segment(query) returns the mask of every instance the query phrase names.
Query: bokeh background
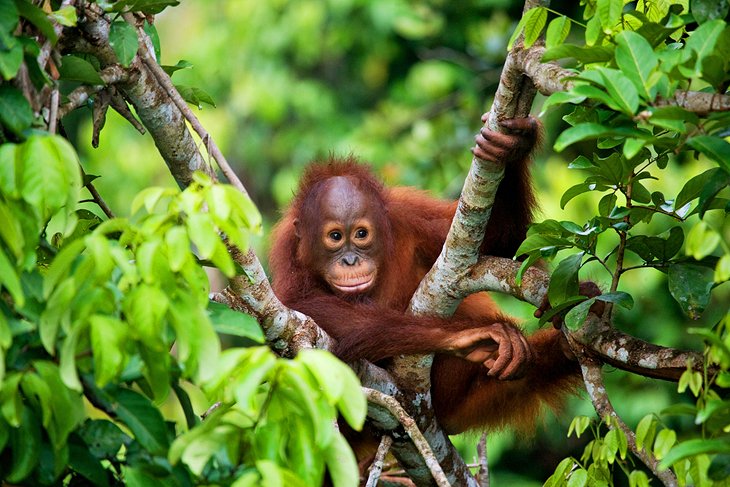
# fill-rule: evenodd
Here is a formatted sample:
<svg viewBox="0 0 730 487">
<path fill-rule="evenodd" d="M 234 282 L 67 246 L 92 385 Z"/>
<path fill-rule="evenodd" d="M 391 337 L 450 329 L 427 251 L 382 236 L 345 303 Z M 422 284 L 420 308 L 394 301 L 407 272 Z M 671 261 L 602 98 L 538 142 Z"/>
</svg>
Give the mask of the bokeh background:
<svg viewBox="0 0 730 487">
<path fill-rule="evenodd" d="M 309 161 L 330 154 L 355 154 L 373 166 L 387 184 L 417 186 L 449 199 L 457 197 L 471 160 L 469 149 L 497 85 L 509 37 L 521 14 L 522 3 L 503 0 L 213 0 L 203 1 L 183 0 L 178 7 L 167 9 L 156 21 L 162 48 L 162 64 L 173 65 L 184 59 L 193 66 L 173 74 L 175 84 L 205 91 L 216 103 L 194 110 L 231 163 L 265 217 L 265 232 L 255 244 L 261 260 L 265 262 L 270 228 L 295 189 L 299 174 Z M 65 128 L 76 141 L 87 173 L 105 175 L 94 183 L 117 215 L 128 214 L 130 201 L 137 192 L 150 185 L 175 185 L 150 138 L 139 133 L 111 112 L 98 149 L 91 148 L 90 110 L 81 110 L 65 119 Z M 541 485 L 561 459 L 571 454 L 579 457 L 588 438 L 565 438 L 569 423 L 575 414 L 595 415 L 586 396 L 572 398 L 560 415 L 547 414 L 534 435 L 520 438 L 509 431 L 490 433 L 488 446 L 493 485 Z M 623 289 L 632 293 L 637 305 L 617 318 L 622 330 L 662 345 L 701 349 L 701 343 L 685 331 L 688 326 L 708 326 L 719 318 L 712 305 L 699 322 L 688 322 L 666 290 L 665 276 L 656 270 L 626 275 Z M 562 192 L 586 176 L 566 167 L 581 149 L 555 155 L 550 146 L 564 126 L 560 107 L 540 116 L 547 134 L 543 148 L 537 155 L 533 172 L 541 209 L 538 219 L 585 221 L 594 213 L 597 201 L 585 194 L 561 209 L 559 203 Z M 637 377 L 620 371 L 606 371 L 609 393 L 619 414 L 633 427 L 645 415 L 686 399 L 676 393 L 676 385 Z M 702 163 L 688 159 L 669 166 L 666 178 L 650 190 L 677 191 Z M 530 307 L 506 298 L 498 300 L 530 330 L 537 326 Z M 455 439 L 469 462 L 475 456 L 476 434 Z M 609 276 L 589 267 L 584 275 L 608 289 Z M 580 20 L 580 13 L 569 2 L 552 4 L 555 9 Z M 730 299 L 728 288 L 715 291 L 715 301 Z M 679 419 L 665 417 L 671 426 L 682 429 Z M 652 231 L 661 232 L 663 223 L 654 218 Z M 533 113 L 538 116 L 542 99 L 538 97 Z"/>
</svg>

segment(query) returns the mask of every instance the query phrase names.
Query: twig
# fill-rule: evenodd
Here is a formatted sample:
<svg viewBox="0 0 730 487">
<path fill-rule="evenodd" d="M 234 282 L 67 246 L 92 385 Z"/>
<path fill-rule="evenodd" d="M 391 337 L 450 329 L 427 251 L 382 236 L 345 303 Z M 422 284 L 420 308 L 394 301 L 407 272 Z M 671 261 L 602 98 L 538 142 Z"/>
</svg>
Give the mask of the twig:
<svg viewBox="0 0 730 487">
<path fill-rule="evenodd" d="M 72 91 L 67 97 L 69 101 L 60 107 L 58 111 L 58 118 L 61 119 L 77 108 L 83 105 L 88 100 L 90 96 L 104 89 L 106 85 L 112 85 L 113 84 L 128 81 L 128 74 L 120 65 L 111 65 L 101 70 L 99 74 L 105 85 L 87 86 L 82 86 Z"/>
<path fill-rule="evenodd" d="M 363 391 L 368 401 L 384 408 L 392 414 L 404 428 L 421 455 L 430 471 L 434 480 L 439 487 L 448 487 L 450 484 L 447 479 L 429 444 L 417 426 L 413 418 L 409 416 L 400 404 L 392 397 L 370 388 L 362 387 Z"/>
<path fill-rule="evenodd" d="M 490 483 L 487 450 L 487 433 L 484 431 L 477 446 L 477 450 L 479 462 L 479 471 L 477 477 L 480 487 L 489 487 Z"/>
<path fill-rule="evenodd" d="M 387 435 L 383 435 L 372 464 L 369 469 L 369 475 L 365 487 L 376 487 L 380 478 L 383 469 L 384 459 L 393 441 L 391 437 Z"/>
<path fill-rule="evenodd" d="M 59 93 L 58 89 L 53 89 L 51 93 L 50 101 L 50 105 L 48 127 L 48 132 L 52 134 L 56 134 L 57 127 L 59 104 Z"/>
<path fill-rule="evenodd" d="M 643 449 L 637 449 L 635 434 L 623 421 L 617 414 L 610 401 L 603 382 L 601 370 L 601 363 L 578 350 L 581 347 L 575 347 L 574 350 L 580 363 L 585 385 L 594 407 L 601 418 L 611 418 L 611 421 L 607 421 L 609 428 L 613 429 L 618 428 L 626 437 L 628 446 L 634 455 L 638 458 L 667 486 L 677 486 L 677 479 L 673 472 L 669 469 L 661 471 L 658 468 L 658 460 Z"/>
<path fill-rule="evenodd" d="M 208 152 L 214 159 L 225 176 L 231 184 L 248 197 L 248 193 L 213 139 L 194 114 L 173 84 L 169 76 L 160 66 L 151 54 L 154 50 L 148 35 L 141 27 L 135 25 L 134 17 L 130 14 L 124 14 L 125 20 L 136 27 L 142 46 L 138 53 L 142 61 L 165 90 L 170 98 L 202 140 Z"/>
</svg>

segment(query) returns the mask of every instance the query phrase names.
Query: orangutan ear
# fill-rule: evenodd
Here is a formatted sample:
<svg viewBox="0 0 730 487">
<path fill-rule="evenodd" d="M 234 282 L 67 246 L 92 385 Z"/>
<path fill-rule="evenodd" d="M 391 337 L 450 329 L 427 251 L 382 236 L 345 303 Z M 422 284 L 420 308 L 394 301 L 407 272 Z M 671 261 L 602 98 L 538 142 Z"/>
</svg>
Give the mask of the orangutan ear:
<svg viewBox="0 0 730 487">
<path fill-rule="evenodd" d="M 295 219 L 293 220 L 294 232 L 295 236 L 299 239 L 301 239 L 300 222 L 300 220 L 299 219 Z"/>
</svg>

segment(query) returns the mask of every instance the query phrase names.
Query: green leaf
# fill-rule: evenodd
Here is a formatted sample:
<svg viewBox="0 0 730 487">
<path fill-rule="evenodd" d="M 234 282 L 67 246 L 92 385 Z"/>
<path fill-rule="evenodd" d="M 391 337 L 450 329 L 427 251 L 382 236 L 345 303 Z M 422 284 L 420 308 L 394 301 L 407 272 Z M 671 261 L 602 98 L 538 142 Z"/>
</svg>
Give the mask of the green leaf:
<svg viewBox="0 0 730 487">
<path fill-rule="evenodd" d="M 19 16 L 17 8 L 13 0 L 0 0 L 0 30 L 4 32 L 11 32 L 15 30 L 19 20 Z"/>
<path fill-rule="evenodd" d="M 687 140 L 687 145 L 700 152 L 712 159 L 727 170 L 730 170 L 730 143 L 719 137 L 703 135 L 694 137 Z"/>
<path fill-rule="evenodd" d="M 61 65 L 58 68 L 62 80 L 76 81 L 90 85 L 105 85 L 105 83 L 98 73 L 94 66 L 85 59 L 72 55 L 67 55 L 62 57 Z"/>
<path fill-rule="evenodd" d="M 241 337 L 248 338 L 258 343 L 264 344 L 265 338 L 261 327 L 253 316 L 234 310 L 223 304 L 211 301 L 208 304 L 208 313 L 214 328 L 216 332 Z"/>
<path fill-rule="evenodd" d="M 25 303 L 25 297 L 23 293 L 19 277 L 9 258 L 5 255 L 5 251 L 0 247 L 0 283 L 10 294 L 18 307 L 23 307 Z"/>
<path fill-rule="evenodd" d="M 161 48 L 159 36 L 155 25 L 145 21 L 144 24 L 143 29 L 148 36 L 152 44 L 154 50 L 155 56 L 155 60 L 159 61 L 161 58 Z"/>
<path fill-rule="evenodd" d="M 659 468 L 664 469 L 668 468 L 678 462 L 687 458 L 701 455 L 723 453 L 723 454 L 730 453 L 730 443 L 725 439 L 703 439 L 697 438 L 684 441 L 670 449 L 662 459 Z"/>
<path fill-rule="evenodd" d="M 202 259 L 209 259 L 214 253 L 220 241 L 220 238 L 212 222 L 209 214 L 199 213 L 193 213 L 188 216 L 186 223 L 189 238 L 196 246 L 199 254 Z"/>
<path fill-rule="evenodd" d="M 557 17 L 550 22 L 547 29 L 545 40 L 546 48 L 554 47 L 562 44 L 568 36 L 571 28 L 571 20 L 564 15 Z"/>
<path fill-rule="evenodd" d="M 356 458 L 347 442 L 340 432 L 336 430 L 334 438 L 324 453 L 326 463 L 333 485 L 357 485 L 359 481 L 359 472 Z"/>
<path fill-rule="evenodd" d="M 614 52 L 612 46 L 596 46 L 588 47 L 580 46 L 573 44 L 565 43 L 560 45 L 546 49 L 543 54 L 542 61 L 547 62 L 561 59 L 572 58 L 584 64 L 590 64 L 610 61 L 613 57 Z"/>
<path fill-rule="evenodd" d="M 78 20 L 75 7 L 69 5 L 52 12 L 49 14 L 51 18 L 60 24 L 66 27 L 75 27 Z"/>
<path fill-rule="evenodd" d="M 5 481 L 12 484 L 20 484 L 31 474 L 38 463 L 40 459 L 41 433 L 40 428 L 40 422 L 33 412 L 31 408 L 25 407 L 22 412 L 20 427 L 11 429 L 10 446 L 10 451 L 12 455 L 12 460 L 10 463 L 10 468 L 7 472 L 3 472 Z"/>
<path fill-rule="evenodd" d="M 200 88 L 183 85 L 174 85 L 183 99 L 190 104 L 195 105 L 198 109 L 202 109 L 202 102 L 214 107 L 217 105 L 209 94 Z"/>
<path fill-rule="evenodd" d="M 618 305 L 624 308 L 629 310 L 633 308 L 634 302 L 632 296 L 625 292 L 618 291 L 610 293 L 606 293 L 596 297 L 596 300 L 613 303 Z"/>
<path fill-rule="evenodd" d="M 59 359 L 59 367 L 61 378 L 65 386 L 75 391 L 82 391 L 83 387 L 79 379 L 78 372 L 76 366 L 76 351 L 80 336 L 87 329 L 87 324 L 76 322 L 62 344 Z"/>
<path fill-rule="evenodd" d="M 674 445 L 676 442 L 676 434 L 673 430 L 669 429 L 664 429 L 659 432 L 655 440 L 653 448 L 654 456 L 659 460 L 663 459 Z"/>
<path fill-rule="evenodd" d="M 623 0 L 597 0 L 596 7 L 596 12 L 600 20 L 604 32 L 609 33 L 613 31 L 620 19 L 623 6 Z"/>
<path fill-rule="evenodd" d="M 11 45 L 5 50 L 0 50 L 0 74 L 6 81 L 10 80 L 16 76 L 22 64 L 23 58 L 23 47 L 18 41 L 13 40 Z"/>
<path fill-rule="evenodd" d="M 90 319 L 90 331 L 94 362 L 94 377 L 98 386 L 102 387 L 121 374 L 126 362 L 125 350 L 128 338 L 127 327 L 125 323 L 118 319 L 100 315 L 92 315 Z"/>
<path fill-rule="evenodd" d="M 618 70 L 606 68 L 599 68 L 604 81 L 604 85 L 612 99 L 616 102 L 624 113 L 630 116 L 634 115 L 638 109 L 639 103 L 639 98 L 637 89 L 628 77 Z"/>
<path fill-rule="evenodd" d="M 570 145 L 583 140 L 612 136 L 623 137 L 631 136 L 644 138 L 646 133 L 630 127 L 610 127 L 595 123 L 581 123 L 562 132 L 558 137 L 555 143 L 554 147 L 556 151 L 560 152 Z"/>
<path fill-rule="evenodd" d="M 35 25 L 48 40 L 54 45 L 58 39 L 52 24 L 43 10 L 37 7 L 27 0 L 15 0 L 15 4 L 20 15 L 28 20 Z"/>
<path fill-rule="evenodd" d="M 724 30 L 726 25 L 724 21 L 720 19 L 716 19 L 705 23 L 701 25 L 695 30 L 691 34 L 685 45 L 685 49 L 694 51 L 697 55 L 697 66 L 701 66 L 703 59 L 713 53 L 716 44 Z"/>
<path fill-rule="evenodd" d="M 544 27 L 547 20 L 547 10 L 543 7 L 537 7 L 528 11 L 524 16 L 526 19 L 524 26 L 524 47 L 528 48 L 536 42 L 540 35 Z"/>
<path fill-rule="evenodd" d="M 588 472 L 583 468 L 577 468 L 576 470 L 572 471 L 568 480 L 566 484 L 567 487 L 583 487 L 588 485 Z"/>
<path fill-rule="evenodd" d="M 83 401 L 81 394 L 65 387 L 61 379 L 58 367 L 50 361 L 36 360 L 33 365 L 38 375 L 53 393 L 49 397 L 49 406 L 52 412 L 49 423 L 45 426 L 53 447 L 57 451 L 63 448 L 69 436 L 86 418 Z"/>
<path fill-rule="evenodd" d="M 106 391 L 114 401 L 112 405 L 114 412 L 120 421 L 126 425 L 143 448 L 154 455 L 166 455 L 169 443 L 166 424 L 160 412 L 151 402 L 148 398 L 132 390 L 123 388 L 113 388 Z"/>
<path fill-rule="evenodd" d="M 653 444 L 657 423 L 652 413 L 643 417 L 638 424 L 636 430 L 636 446 L 639 451 L 642 449 L 645 444 Z"/>
<path fill-rule="evenodd" d="M 709 302 L 711 290 L 713 286 L 713 274 L 712 269 L 699 265 L 686 263 L 677 263 L 670 265 L 668 273 L 668 284 L 670 293 L 679 304 L 683 312 L 692 319 L 699 319 Z"/>
<path fill-rule="evenodd" d="M 703 24 L 714 19 L 725 19 L 728 15 L 730 8 L 730 1 L 726 0 L 693 0 L 690 4 L 690 11 L 695 21 L 699 24 Z"/>
<path fill-rule="evenodd" d="M 584 193 L 591 191 L 596 186 L 588 183 L 580 183 L 571 187 L 563 194 L 561 198 L 560 205 L 561 209 L 564 209 L 568 202 L 577 196 Z"/>
<path fill-rule="evenodd" d="M 685 254 L 691 256 L 698 261 L 712 254 L 721 241 L 721 236 L 704 221 L 699 221 L 687 234 L 685 246 Z"/>
<path fill-rule="evenodd" d="M 31 106 L 20 91 L 13 86 L 6 84 L 0 85 L 0 122 L 11 131 L 17 135 L 20 136 L 24 130 L 29 128 L 33 120 L 33 112 Z"/>
<path fill-rule="evenodd" d="M 316 378 L 319 386 L 330 404 L 337 405 L 350 426 L 358 430 L 362 428 L 367 410 L 367 404 L 361 389 L 359 381 L 351 369 L 329 352 L 311 349 L 300 352 L 296 359 L 304 364 L 312 375 Z"/>
<path fill-rule="evenodd" d="M 109 36 L 109 43 L 123 67 L 129 67 L 138 50 L 138 38 L 135 28 L 131 25 L 122 21 L 118 21 L 111 24 Z"/>
<path fill-rule="evenodd" d="M 653 100 L 652 92 L 653 84 L 651 75 L 658 65 L 658 59 L 648 41 L 643 36 L 628 30 L 620 32 L 616 37 L 617 47 L 615 52 L 616 62 L 621 71 L 628 77 L 645 100 Z"/>
<path fill-rule="evenodd" d="M 568 298 L 579 294 L 579 289 L 578 272 L 580 268 L 584 254 L 583 251 L 569 256 L 561 261 L 554 270 L 551 276 L 548 291 L 549 302 L 554 306 L 560 304 Z"/>
<path fill-rule="evenodd" d="M 713 168 L 693 177 L 687 181 L 678 195 L 674 203 L 675 211 L 679 210 L 692 200 L 699 197 L 706 185 L 712 181 L 718 180 L 724 171 L 720 168 Z"/>
<path fill-rule="evenodd" d="M 73 439 L 68 443 L 69 451 L 69 465 L 70 469 L 79 474 L 96 486 L 103 487 L 109 487 L 109 482 L 107 476 L 107 472 L 103 467 L 100 461 L 92 456 L 89 451 L 87 445 Z"/>
<path fill-rule="evenodd" d="M 165 338 L 165 328 L 163 319 L 170 303 L 166 293 L 156 286 L 142 283 L 126 295 L 122 304 L 125 316 L 137 339 L 141 340 L 150 349 L 162 352 L 166 349 L 167 345 Z"/>
<path fill-rule="evenodd" d="M 194 66 L 191 62 L 184 60 L 180 60 L 174 66 L 170 65 L 161 65 L 162 69 L 170 76 L 172 76 L 176 72 L 180 70 L 186 69 L 190 69 Z"/>
<path fill-rule="evenodd" d="M 672 106 L 666 106 L 668 107 L 651 108 L 651 117 L 647 120 L 654 125 L 670 130 L 682 133 L 686 132 L 686 123 L 697 125 L 700 119 L 694 114 L 685 110 L 680 107 Z"/>
<path fill-rule="evenodd" d="M 180 4 L 179 0 L 122 0 L 116 2 L 112 10 L 115 12 L 127 11 L 138 12 L 142 12 L 148 14 L 157 14 L 161 12 L 166 8 L 170 6 L 176 6 Z"/>
<path fill-rule="evenodd" d="M 596 298 L 591 298 L 582 302 L 570 310 L 566 315 L 564 321 L 569 330 L 574 331 L 578 330 L 583 324 L 588 315 L 591 307 L 595 302 Z"/>
</svg>

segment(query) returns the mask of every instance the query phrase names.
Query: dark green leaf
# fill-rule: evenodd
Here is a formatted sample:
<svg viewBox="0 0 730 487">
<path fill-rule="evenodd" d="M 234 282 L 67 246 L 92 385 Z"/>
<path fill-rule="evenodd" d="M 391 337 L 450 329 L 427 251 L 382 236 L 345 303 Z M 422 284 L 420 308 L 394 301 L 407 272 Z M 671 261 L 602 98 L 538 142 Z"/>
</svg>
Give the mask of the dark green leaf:
<svg viewBox="0 0 730 487">
<path fill-rule="evenodd" d="M 730 143 L 719 137 L 703 135 L 694 137 L 687 140 L 687 145 L 709 157 L 718 163 L 727 170 L 730 170 Z"/>
<path fill-rule="evenodd" d="M 185 101 L 196 106 L 200 109 L 202 109 L 202 103 L 205 103 L 214 107 L 216 106 L 212 98 L 203 90 L 199 88 L 182 85 L 175 85 L 176 88 Z"/>
<path fill-rule="evenodd" d="M 0 74 L 5 80 L 9 80 L 15 77 L 19 70 L 23 60 L 23 49 L 21 43 L 15 42 L 13 38 L 13 45 L 6 50 L 0 50 Z M 0 37 L 4 34 L 0 33 Z"/>
<path fill-rule="evenodd" d="M 5 84 L 0 87 L 0 122 L 11 131 L 17 135 L 21 135 L 23 131 L 29 128 L 33 120 L 33 112 L 30 105 L 23 95 L 22 92 L 13 86 Z"/>
<path fill-rule="evenodd" d="M 10 438 L 10 451 L 12 455 L 12 460 L 9 471 L 3 472 L 5 481 L 14 484 L 21 484 L 32 472 L 38 463 L 40 458 L 41 432 L 40 427 L 42 422 L 36 416 L 30 407 L 24 407 L 21 416 L 21 423 L 19 428 L 12 428 Z"/>
<path fill-rule="evenodd" d="M 591 298 L 582 302 L 570 310 L 566 315 L 564 320 L 567 328 L 572 331 L 578 330 L 580 328 L 587 317 L 591 307 L 595 302 L 596 298 Z"/>
<path fill-rule="evenodd" d="M 170 76 L 179 70 L 188 69 L 192 68 L 193 64 L 188 61 L 184 60 L 180 60 L 177 64 L 173 66 L 169 65 L 161 65 L 162 69 Z"/>
<path fill-rule="evenodd" d="M 584 253 L 583 252 L 571 255 L 561 261 L 552 273 L 548 290 L 548 295 L 549 301 L 552 305 L 556 305 L 564 301 L 568 298 L 579 294 L 579 287 L 578 274 Z"/>
<path fill-rule="evenodd" d="M 710 479 L 719 482 L 730 478 L 730 452 L 722 454 L 719 454 L 714 457 L 708 469 L 708 475 Z M 727 10 L 725 10 L 725 15 L 727 15 Z"/>
<path fill-rule="evenodd" d="M 720 168 L 713 168 L 693 177 L 687 181 L 675 200 L 674 205 L 677 211 L 684 207 L 688 203 L 694 199 L 699 197 L 706 185 L 710 184 L 714 181 L 718 180 L 723 173 L 726 175 L 728 174 Z"/>
<path fill-rule="evenodd" d="M 617 197 L 615 193 L 609 193 L 601 198 L 598 205 L 599 215 L 604 216 L 608 216 L 612 211 L 616 205 L 617 201 Z"/>
<path fill-rule="evenodd" d="M 252 316 L 244 313 L 232 310 L 228 306 L 212 301 L 208 303 L 208 312 L 214 328 L 216 332 L 236 336 L 245 337 L 260 343 L 264 343 L 265 339 L 260 325 Z"/>
<path fill-rule="evenodd" d="M 126 425 L 143 448 L 155 455 L 166 455 L 169 443 L 165 422 L 159 410 L 152 404 L 150 400 L 138 393 L 129 389 L 121 388 L 114 388 L 107 391 L 113 399 L 113 410 L 120 420 Z"/>
<path fill-rule="evenodd" d="M 109 485 L 107 471 L 102 465 L 99 459 L 95 458 L 90 454 L 88 446 L 80 441 L 81 440 L 72 438 L 69 442 L 69 467 L 76 472 L 88 480 L 94 485 L 104 487 Z"/>
<path fill-rule="evenodd" d="M 143 29 L 150 39 L 152 43 L 154 49 L 155 55 L 155 59 L 159 61 L 161 58 L 161 47 L 160 42 L 159 35 L 156 28 L 154 24 L 151 24 L 145 21 Z"/>
<path fill-rule="evenodd" d="M 0 0 L 0 31 L 7 33 L 14 31 L 19 19 L 18 11 L 13 0 Z"/>
<path fill-rule="evenodd" d="M 698 24 L 703 24 L 711 20 L 718 19 L 726 19 L 730 8 L 730 1 L 726 0 L 693 0 L 690 4 L 690 12 Z"/>
<path fill-rule="evenodd" d="M 176 6 L 180 4 L 179 0 L 122 0 L 116 2 L 112 10 L 115 12 L 127 11 L 136 12 L 143 12 L 147 14 L 157 14 L 161 12 L 166 8 L 170 6 Z"/>
<path fill-rule="evenodd" d="M 69 81 L 77 81 L 91 85 L 104 85 L 105 83 L 91 63 L 84 59 L 73 55 L 67 55 L 62 58 L 62 62 L 58 69 L 62 79 Z"/>
<path fill-rule="evenodd" d="M 669 291 L 678 303 L 685 314 L 692 319 L 699 319 L 710 300 L 710 295 L 713 285 L 713 273 L 711 269 L 700 265 L 685 263 L 678 263 L 670 266 L 668 273 L 668 281 Z"/>
<path fill-rule="evenodd" d="M 128 445 L 133 440 L 120 429 L 117 425 L 110 421 L 106 420 L 89 420 L 80 429 L 78 433 L 86 444 L 89 452 L 97 459 L 110 459 L 115 457 L 119 452 L 123 445 Z"/>
<path fill-rule="evenodd" d="M 111 24 L 109 36 L 109 42 L 121 64 L 126 67 L 130 65 L 138 50 L 138 38 L 134 26 L 122 21 L 118 21 Z"/>
<path fill-rule="evenodd" d="M 57 36 L 54 30 L 53 25 L 44 12 L 27 0 L 15 0 L 15 4 L 20 15 L 28 20 L 37 27 L 46 38 L 53 44 L 55 44 L 57 40 Z"/>
<path fill-rule="evenodd" d="M 633 308 L 634 302 L 632 296 L 627 293 L 618 291 L 616 292 L 603 294 L 596 297 L 596 300 L 613 303 L 618 305 L 624 308 L 629 310 Z"/>
</svg>

